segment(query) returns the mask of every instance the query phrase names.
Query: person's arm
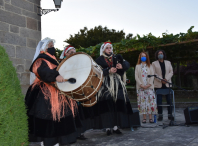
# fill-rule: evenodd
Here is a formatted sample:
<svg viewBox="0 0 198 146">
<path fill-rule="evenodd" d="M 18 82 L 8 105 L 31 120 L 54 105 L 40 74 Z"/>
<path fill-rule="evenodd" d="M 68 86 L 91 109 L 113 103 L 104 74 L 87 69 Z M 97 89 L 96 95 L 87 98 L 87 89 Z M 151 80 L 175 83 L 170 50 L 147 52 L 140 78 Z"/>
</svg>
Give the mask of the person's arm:
<svg viewBox="0 0 198 146">
<path fill-rule="evenodd" d="M 157 80 L 155 81 L 162 82 L 160 81 L 162 80 L 158 79 L 159 78 L 163 79 L 162 78 L 160 75 L 158 75 L 156 71 L 157 71 L 157 69 L 155 66 L 154 61 L 152 64 L 153 70 L 153 74 L 156 75 L 158 78 L 155 78 Z M 162 68 L 157 68 L 159 69 L 160 69 Z"/>
<path fill-rule="evenodd" d="M 123 61 L 122 65 L 123 69 L 121 69 L 125 72 L 126 71 L 130 68 L 130 63 L 128 61 L 124 60 Z"/>
<path fill-rule="evenodd" d="M 139 86 L 143 85 L 142 84 L 138 76 L 139 72 L 138 71 L 138 65 L 136 65 L 135 70 L 135 79 Z"/>
<path fill-rule="evenodd" d="M 109 75 L 110 67 L 104 67 L 101 62 L 102 62 L 102 60 L 101 56 L 94 61 L 101 67 L 103 72 L 103 76 L 105 76 Z"/>
<path fill-rule="evenodd" d="M 101 70 L 103 70 L 103 75 L 105 76 L 109 75 L 110 69 L 109 67 L 106 68 Z"/>
<path fill-rule="evenodd" d="M 50 82 L 48 83 L 56 81 L 56 78 L 59 74 L 58 70 L 57 72 L 56 69 L 50 69 L 46 62 L 44 61 L 43 60 L 40 66 L 37 70 L 37 72 L 41 80 L 45 82 Z"/>
<path fill-rule="evenodd" d="M 167 81 L 171 79 L 173 75 L 173 69 L 171 63 L 169 61 L 169 68 L 168 73 L 166 77 L 166 79 Z"/>
<path fill-rule="evenodd" d="M 152 86 L 154 81 L 154 77 L 150 77 L 148 83 L 148 85 Z M 150 68 L 150 74 L 153 75 L 154 73 L 152 65 L 151 64 L 149 70 Z"/>
<path fill-rule="evenodd" d="M 123 60 L 123 63 L 121 65 L 122 69 L 117 68 L 117 72 L 115 72 L 121 76 L 123 75 L 125 71 L 127 71 L 130 67 L 129 61 L 128 63 L 126 60 Z"/>
</svg>

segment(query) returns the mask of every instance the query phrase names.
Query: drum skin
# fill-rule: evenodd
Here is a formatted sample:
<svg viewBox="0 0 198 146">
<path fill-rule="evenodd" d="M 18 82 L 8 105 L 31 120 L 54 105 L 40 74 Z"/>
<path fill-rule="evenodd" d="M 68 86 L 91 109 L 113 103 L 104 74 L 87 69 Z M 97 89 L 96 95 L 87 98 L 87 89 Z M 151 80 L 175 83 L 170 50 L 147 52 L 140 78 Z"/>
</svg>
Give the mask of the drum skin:
<svg viewBox="0 0 198 146">
<path fill-rule="evenodd" d="M 79 102 L 85 107 L 90 107 L 97 103 L 97 100 L 96 95 L 100 88 L 102 84 L 103 78 L 103 72 L 99 66 L 93 60 L 88 54 L 82 52 L 78 52 L 74 54 L 63 60 L 62 61 L 57 68 L 57 70 L 61 76 L 65 79 L 71 78 L 75 78 L 76 79 L 76 83 L 72 84 L 68 82 L 59 83 L 57 82 L 56 81 L 55 85 L 59 90 L 63 92 L 68 96 Z"/>
</svg>

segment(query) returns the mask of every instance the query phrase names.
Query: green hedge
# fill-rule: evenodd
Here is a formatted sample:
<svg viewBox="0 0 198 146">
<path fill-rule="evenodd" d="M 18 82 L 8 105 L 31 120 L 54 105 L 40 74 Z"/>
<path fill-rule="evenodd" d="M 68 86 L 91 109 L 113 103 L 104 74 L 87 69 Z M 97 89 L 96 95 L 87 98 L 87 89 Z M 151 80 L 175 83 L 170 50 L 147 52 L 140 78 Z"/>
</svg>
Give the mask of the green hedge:
<svg viewBox="0 0 198 146">
<path fill-rule="evenodd" d="M 131 80 L 129 81 L 131 82 L 126 85 L 129 85 L 135 86 L 136 85 L 135 76 L 135 72 L 133 67 L 130 67 L 127 71 L 126 73 L 127 77 L 127 79 Z"/>
<path fill-rule="evenodd" d="M 26 109 L 24 101 L 24 97 L 21 91 L 21 88 L 19 79 L 18 79 L 16 71 L 12 64 L 12 63 L 9 59 L 7 54 L 2 46 L 0 46 L 0 145 L 3 146 L 23 146 L 28 145 L 28 125 L 26 113 Z"/>
</svg>

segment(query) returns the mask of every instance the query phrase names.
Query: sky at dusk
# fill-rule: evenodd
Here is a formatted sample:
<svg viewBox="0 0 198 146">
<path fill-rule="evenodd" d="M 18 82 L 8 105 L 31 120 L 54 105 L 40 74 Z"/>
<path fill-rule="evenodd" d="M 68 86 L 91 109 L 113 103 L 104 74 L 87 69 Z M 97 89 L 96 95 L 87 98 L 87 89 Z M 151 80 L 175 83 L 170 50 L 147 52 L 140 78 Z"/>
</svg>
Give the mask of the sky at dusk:
<svg viewBox="0 0 198 146">
<path fill-rule="evenodd" d="M 61 49 L 67 44 L 62 41 L 68 39 L 72 35 L 78 32 L 78 31 L 86 26 L 89 29 L 99 25 L 105 26 L 111 29 L 120 30 L 124 30 L 125 34 L 132 33 L 134 37 L 138 34 L 142 36 L 147 34 L 151 32 L 155 37 L 162 36 L 162 32 L 166 32 L 176 34 L 181 32 L 186 33 L 191 26 L 195 26 L 194 31 L 198 31 L 198 0 L 132 0 L 63 0 L 60 10 L 57 12 L 51 12 L 47 14 L 42 16 L 42 38 L 49 37 L 55 39 L 56 41 L 55 47 Z M 44 9 L 53 9 L 55 8 L 53 0 L 41 0 L 41 7 Z"/>
</svg>

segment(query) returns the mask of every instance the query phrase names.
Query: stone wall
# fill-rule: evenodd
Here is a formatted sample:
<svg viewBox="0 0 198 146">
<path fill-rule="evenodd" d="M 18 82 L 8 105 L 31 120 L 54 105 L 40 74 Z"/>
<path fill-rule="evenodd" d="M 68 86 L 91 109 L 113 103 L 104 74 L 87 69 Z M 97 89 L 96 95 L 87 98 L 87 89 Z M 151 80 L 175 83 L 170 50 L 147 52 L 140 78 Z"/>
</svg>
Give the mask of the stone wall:
<svg viewBox="0 0 198 146">
<path fill-rule="evenodd" d="M 0 0 L 0 45 L 4 47 L 9 56 L 10 59 L 13 63 L 13 65 L 16 69 L 21 85 L 23 94 L 25 94 L 29 85 L 29 68 L 31 64 L 36 48 L 37 45 L 41 38 L 41 17 L 37 15 L 37 6 L 40 6 L 40 0 Z"/>
</svg>

